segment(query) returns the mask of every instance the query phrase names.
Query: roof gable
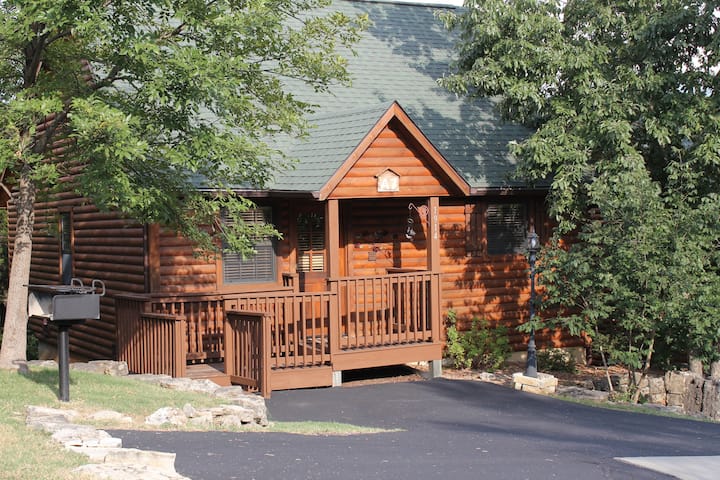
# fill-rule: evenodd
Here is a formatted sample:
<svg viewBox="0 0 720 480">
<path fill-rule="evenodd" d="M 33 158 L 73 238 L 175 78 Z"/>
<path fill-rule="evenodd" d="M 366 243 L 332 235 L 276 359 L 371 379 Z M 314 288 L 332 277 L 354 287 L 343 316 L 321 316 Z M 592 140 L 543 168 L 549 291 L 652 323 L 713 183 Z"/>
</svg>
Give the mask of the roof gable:
<svg viewBox="0 0 720 480">
<path fill-rule="evenodd" d="M 504 122 L 496 111 L 494 100 L 459 97 L 438 86 L 437 80 L 450 71 L 454 50 L 454 39 L 436 16 L 437 11 L 456 8 L 413 4 L 335 0 L 329 10 L 338 10 L 348 15 L 367 14 L 372 23 L 355 48 L 355 54 L 344 51 L 352 81 L 352 86 L 333 86 L 331 94 L 314 92 L 300 82 L 287 80 L 287 88 L 297 97 L 317 106 L 319 117 L 308 119 L 327 133 L 327 122 L 338 122 L 332 129 L 342 134 L 336 138 L 340 145 L 330 145 L 327 137 L 320 146 L 319 156 L 338 151 L 349 134 L 357 133 L 354 129 L 367 126 L 368 117 L 359 118 L 375 109 L 386 109 L 391 102 L 398 102 L 426 137 L 474 191 L 508 188 L 525 187 L 524 183 L 511 179 L 517 165 L 508 148 L 510 142 L 523 140 L 530 132 L 521 126 Z M 276 186 L 291 190 L 316 191 L 324 182 L 317 176 L 312 178 L 307 172 L 326 173 L 332 162 L 339 169 L 337 160 L 321 166 L 311 151 L 313 144 L 301 145 L 297 143 L 285 151 L 291 156 L 299 159 L 298 169 L 305 175 L 283 175 L 282 180 L 301 181 L 297 184 L 280 183 Z M 312 132 L 310 141 L 315 141 L 317 132 Z"/>
<path fill-rule="evenodd" d="M 403 160 L 424 168 L 418 175 L 428 178 L 428 184 L 422 189 L 424 194 L 432 193 L 428 189 L 434 187 L 433 195 L 466 194 L 471 190 L 469 186 L 425 136 L 397 102 L 393 102 L 365 135 L 332 176 L 319 190 L 319 199 L 346 197 L 354 198 L 366 196 L 417 196 L 417 188 L 403 188 L 402 164 Z M 397 133 L 409 153 L 400 152 L 398 157 L 394 157 L 392 151 L 375 161 L 368 161 L 366 156 L 373 145 L 376 144 L 382 132 L 390 129 Z M 379 175 L 390 168 L 400 176 L 400 188 L 396 191 L 380 192 L 375 185 L 368 186 L 367 182 L 376 182 Z M 350 172 L 365 160 L 364 182 L 357 186 L 347 186 Z M 414 187 L 420 187 L 415 183 Z"/>
</svg>

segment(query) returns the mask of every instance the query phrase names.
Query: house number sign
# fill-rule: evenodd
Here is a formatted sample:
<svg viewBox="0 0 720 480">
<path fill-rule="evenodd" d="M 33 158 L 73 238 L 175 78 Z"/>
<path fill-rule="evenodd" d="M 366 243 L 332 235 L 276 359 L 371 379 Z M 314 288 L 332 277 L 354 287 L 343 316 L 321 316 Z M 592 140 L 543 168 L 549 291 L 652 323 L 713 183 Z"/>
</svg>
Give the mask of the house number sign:
<svg viewBox="0 0 720 480">
<path fill-rule="evenodd" d="M 396 173 L 390 169 L 386 169 L 381 173 L 376 176 L 377 180 L 377 193 L 390 192 L 399 192 L 399 182 L 400 176 Z"/>
</svg>

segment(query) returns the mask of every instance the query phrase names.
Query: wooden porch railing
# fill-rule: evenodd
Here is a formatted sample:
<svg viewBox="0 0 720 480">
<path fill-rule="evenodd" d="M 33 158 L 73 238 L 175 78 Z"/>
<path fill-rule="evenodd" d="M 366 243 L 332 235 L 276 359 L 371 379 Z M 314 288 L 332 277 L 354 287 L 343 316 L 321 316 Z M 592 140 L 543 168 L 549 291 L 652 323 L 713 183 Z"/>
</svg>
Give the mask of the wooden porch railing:
<svg viewBox="0 0 720 480">
<path fill-rule="evenodd" d="M 255 294 L 234 295 L 225 300 L 226 311 L 237 310 L 269 313 L 271 338 L 271 368 L 306 367 L 330 364 L 331 351 L 329 341 L 331 320 L 337 307 L 336 294 L 332 292 L 272 292 Z"/>
<path fill-rule="evenodd" d="M 438 343 L 441 337 L 440 314 L 440 277 L 439 273 L 403 271 L 368 277 L 346 277 L 328 281 L 329 292 L 296 292 L 289 284 L 280 290 L 271 292 L 206 295 L 128 296 L 116 298 L 118 325 L 119 358 L 127 361 L 131 371 L 142 373 L 165 373 L 182 377 L 186 363 L 225 360 L 227 374 L 233 376 L 236 382 L 269 394 L 269 376 L 272 370 L 288 370 L 297 367 L 330 367 L 333 363 L 333 355 L 354 352 L 371 352 L 376 348 L 429 345 Z"/>
<path fill-rule="evenodd" d="M 165 374 L 175 377 L 186 376 L 186 322 L 183 316 L 151 313 L 144 311 L 147 300 L 144 296 L 116 298 L 118 350 L 118 359 L 127 362 L 129 371 L 142 373 Z"/>
<path fill-rule="evenodd" d="M 270 381 L 271 332 L 272 315 L 268 313 L 230 310 L 226 312 L 225 331 L 225 344 L 226 352 L 225 373 L 230 376 L 231 383 L 244 386 L 250 391 L 259 391 L 263 397 L 269 398 L 271 392 Z"/>
<path fill-rule="evenodd" d="M 439 289 L 439 274 L 425 271 L 418 272 L 403 272 L 367 277 L 346 277 L 331 281 L 331 288 L 338 292 L 339 306 L 339 342 L 336 346 L 342 350 L 374 347 L 433 341 L 438 341 L 440 336 Z"/>
<path fill-rule="evenodd" d="M 185 319 L 187 327 L 186 336 L 187 360 L 191 362 L 202 361 L 221 361 L 224 355 L 223 336 L 224 306 L 222 295 L 183 295 L 179 296 L 165 296 L 161 297 L 151 296 L 149 300 L 149 312 L 179 316 Z"/>
</svg>

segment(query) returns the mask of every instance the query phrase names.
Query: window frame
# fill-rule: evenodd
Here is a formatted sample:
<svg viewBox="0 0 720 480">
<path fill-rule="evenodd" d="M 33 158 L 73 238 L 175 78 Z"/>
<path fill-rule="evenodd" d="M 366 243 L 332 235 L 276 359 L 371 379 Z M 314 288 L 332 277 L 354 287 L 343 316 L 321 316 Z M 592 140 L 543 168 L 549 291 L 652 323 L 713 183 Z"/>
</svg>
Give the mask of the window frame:
<svg viewBox="0 0 720 480">
<path fill-rule="evenodd" d="M 535 224 L 532 214 L 533 210 L 532 199 L 492 199 L 488 200 L 480 200 L 474 203 L 465 204 L 465 215 L 466 219 L 465 230 L 465 244 L 466 256 L 488 256 L 521 255 L 525 253 L 525 243 L 528 231 Z M 505 251 L 496 247 L 496 242 L 502 235 L 492 233 L 497 224 L 488 220 L 494 207 L 515 205 L 519 206 L 522 226 L 516 229 L 518 233 L 522 229 L 522 235 L 515 233 L 515 241 L 509 244 L 513 246 Z M 507 224 L 509 229 L 512 224 Z"/>
<path fill-rule="evenodd" d="M 60 210 L 58 218 L 58 236 L 59 272 L 60 283 L 66 285 L 70 284 L 74 275 L 74 240 L 73 217 L 71 210 Z"/>
<path fill-rule="evenodd" d="M 221 267 L 219 273 L 223 286 L 238 287 L 259 284 L 277 283 L 278 279 L 277 250 L 277 240 L 273 237 L 266 237 L 254 245 L 257 254 L 244 260 L 240 253 L 226 251 L 226 244 L 222 242 L 220 259 Z M 251 218 L 252 222 L 262 221 L 269 224 L 273 223 L 273 212 L 271 206 L 259 206 L 244 212 L 257 218 Z M 251 278 L 250 276 L 244 277 L 243 268 L 255 271 Z M 226 224 L 227 220 L 225 212 L 221 212 L 221 221 Z M 265 270 L 270 273 L 258 275 L 258 270 Z M 262 212 L 261 221 L 257 216 L 257 212 Z M 228 271 L 230 266 L 238 272 Z M 263 265 L 258 265 L 258 259 L 262 260 Z"/>
<path fill-rule="evenodd" d="M 315 274 L 319 275 L 327 272 L 327 258 L 326 227 L 325 216 L 324 212 L 316 210 L 307 210 L 298 212 L 295 219 L 296 253 L 296 259 L 295 264 L 296 272 L 311 275 Z M 307 222 L 316 224 L 315 228 L 311 229 L 307 232 L 309 248 L 305 250 L 301 249 L 301 237 L 302 233 L 301 218 L 307 216 Z M 309 269 L 301 268 L 301 260 L 305 255 L 309 255 L 308 263 Z M 321 269 L 313 269 L 316 257 L 321 257 Z M 321 246 L 316 248 L 314 241 L 317 237 L 321 239 Z"/>
</svg>

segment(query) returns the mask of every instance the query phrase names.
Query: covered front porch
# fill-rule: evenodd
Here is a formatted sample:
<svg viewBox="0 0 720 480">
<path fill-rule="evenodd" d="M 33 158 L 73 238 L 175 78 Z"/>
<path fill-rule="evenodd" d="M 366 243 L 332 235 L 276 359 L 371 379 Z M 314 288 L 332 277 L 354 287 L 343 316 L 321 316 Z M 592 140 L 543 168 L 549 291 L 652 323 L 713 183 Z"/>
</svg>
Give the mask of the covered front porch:
<svg viewBox="0 0 720 480">
<path fill-rule="evenodd" d="M 311 285 L 301 281 L 298 273 L 282 273 L 277 284 L 254 291 L 128 295 L 116 296 L 118 359 L 127 361 L 130 371 L 140 373 L 161 373 L 179 377 L 190 375 L 201 364 L 223 372 L 225 381 L 245 386 L 268 397 L 273 390 L 338 385 L 343 371 L 421 361 L 431 361 L 438 372 L 442 355 L 441 295 L 439 243 L 437 216 L 438 197 L 427 199 L 423 234 L 427 268 L 388 267 L 381 274 L 345 275 L 347 243 L 341 244 L 341 228 L 340 201 L 330 199 L 325 203 L 327 278 Z"/>
<path fill-rule="evenodd" d="M 221 368 L 231 383 L 242 385 L 267 397 L 274 390 L 337 385 L 342 371 L 427 360 L 438 368 L 442 353 L 440 311 L 440 274 L 427 271 L 391 271 L 386 274 L 367 277 L 346 277 L 329 280 L 327 290 L 319 292 L 300 292 L 294 287 L 292 276 L 286 276 L 286 285 L 279 290 L 248 294 L 190 295 L 165 296 L 149 295 L 117 297 L 119 359 L 126 361 L 131 372 L 165 374 L 179 377 L 187 375 L 194 365 L 211 365 Z"/>
<path fill-rule="evenodd" d="M 244 263 L 232 271 L 224 256 L 216 269 L 211 265 L 191 278 L 179 274 L 192 270 L 174 266 L 173 261 L 190 262 L 166 237 L 152 236 L 149 250 L 159 252 L 149 270 L 150 294 L 138 296 L 120 296 L 116 298 L 118 357 L 127 361 L 131 371 L 185 376 L 195 364 L 219 364 L 232 383 L 241 384 L 267 395 L 273 390 L 338 384 L 342 371 L 430 360 L 438 374 L 442 354 L 440 197 L 467 196 L 469 187 L 396 103 L 371 110 L 352 122 L 354 135 L 335 135 L 338 123 L 334 118 L 322 120 L 331 157 L 310 164 L 302 173 L 304 190 L 300 191 L 291 178 L 279 182 L 277 196 L 259 197 L 257 204 L 263 218 L 270 218 L 284 236 L 280 246 L 264 245 L 264 259 L 272 261 L 253 271 L 266 273 L 262 279 L 254 277 L 251 282 L 225 274 L 244 271 Z M 187 292 L 191 282 L 214 281 L 213 293 L 169 293 L 179 286 Z M 316 144 L 308 152 L 315 159 Z M 287 198 L 285 189 L 296 194 Z"/>
</svg>

